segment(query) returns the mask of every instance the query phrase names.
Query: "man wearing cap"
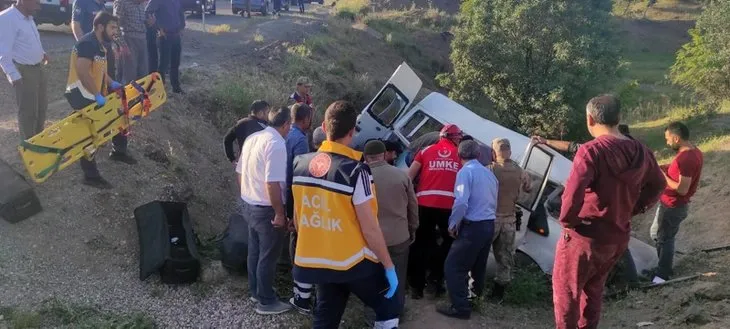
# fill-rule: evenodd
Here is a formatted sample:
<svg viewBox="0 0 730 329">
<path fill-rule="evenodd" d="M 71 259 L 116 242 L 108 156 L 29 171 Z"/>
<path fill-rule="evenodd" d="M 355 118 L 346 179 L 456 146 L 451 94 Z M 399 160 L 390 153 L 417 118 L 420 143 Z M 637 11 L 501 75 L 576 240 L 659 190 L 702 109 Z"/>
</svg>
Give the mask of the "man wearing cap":
<svg viewBox="0 0 730 329">
<path fill-rule="evenodd" d="M 446 259 L 445 267 L 446 279 L 451 305 L 445 305 L 437 308 L 438 312 L 449 317 L 461 319 L 470 319 L 472 307 L 468 299 L 467 275 L 470 271 L 474 280 L 474 285 L 478 293 L 483 290 L 486 272 L 486 267 L 494 229 L 494 224 L 497 205 L 498 183 L 494 174 L 477 160 L 479 155 L 479 144 L 472 140 L 460 144 L 458 150 L 463 166 L 458 172 L 453 190 L 455 197 L 451 214 L 448 220 L 448 232 L 455 239 Z"/>
<path fill-rule="evenodd" d="M 516 227 L 515 205 L 521 191 L 529 192 L 531 188 L 529 176 L 519 165 L 511 159 L 511 146 L 509 140 L 505 138 L 498 138 L 492 141 L 492 147 L 496 155 L 495 161 L 489 165 L 498 181 L 498 195 L 494 230 L 493 249 L 497 267 L 494 289 L 492 291 L 492 297 L 501 300 L 504 294 L 505 288 L 511 281 L 511 271 L 514 264 L 514 246 Z M 481 290 L 477 289 L 476 294 L 482 294 Z"/>
<path fill-rule="evenodd" d="M 369 165 L 372 172 L 378 204 L 378 220 L 390 255 L 395 267 L 399 282 L 406 283 L 406 269 L 409 252 L 409 247 L 415 238 L 416 230 L 419 224 L 418 213 L 418 205 L 412 182 L 405 172 L 391 165 L 386 162 L 387 146 L 379 140 L 372 140 L 367 142 L 364 148 L 365 161 Z M 405 299 L 405 292 L 402 284 L 398 289 L 396 296 L 403 303 Z"/>
<path fill-rule="evenodd" d="M 299 77 L 296 84 L 296 89 L 294 93 L 289 98 L 296 103 L 303 103 L 307 105 L 312 106 L 312 98 L 310 94 L 312 85 L 308 77 Z"/>
<path fill-rule="evenodd" d="M 409 273 L 413 299 L 419 299 L 423 297 L 423 291 L 426 285 L 426 271 L 430 267 L 430 280 L 436 296 L 440 295 L 444 292 L 443 281 L 444 261 L 451 245 L 453 239 L 448 233 L 448 221 L 454 200 L 454 195 L 453 191 L 457 173 L 462 165 L 457 148 L 463 136 L 461 129 L 457 126 L 452 124 L 446 124 L 439 133 L 439 141 L 435 144 L 425 147 L 416 154 L 415 158 L 408 171 L 409 178 L 413 180 L 418 176 L 418 184 L 416 188 L 416 195 L 418 199 L 420 224 L 416 236 L 416 240 L 411 247 L 412 251 L 409 260 Z M 438 227 L 443 240 L 441 245 L 437 246 L 437 238 L 434 227 Z"/>
</svg>

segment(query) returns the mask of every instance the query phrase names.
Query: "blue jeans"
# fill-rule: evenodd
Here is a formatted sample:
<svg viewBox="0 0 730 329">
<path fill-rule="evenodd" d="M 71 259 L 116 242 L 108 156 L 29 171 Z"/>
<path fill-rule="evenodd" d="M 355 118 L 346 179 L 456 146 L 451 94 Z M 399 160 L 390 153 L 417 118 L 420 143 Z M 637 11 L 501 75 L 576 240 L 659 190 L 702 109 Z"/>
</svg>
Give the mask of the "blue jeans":
<svg viewBox="0 0 730 329">
<path fill-rule="evenodd" d="M 487 261 L 494 232 L 494 221 L 492 220 L 474 222 L 463 219 L 457 237 L 452 244 L 444 265 L 446 283 L 452 305 L 458 312 L 471 313 L 471 305 L 468 299 L 468 275 L 470 271 L 474 282 L 474 287 L 479 296 L 484 289 Z"/>
<path fill-rule="evenodd" d="M 673 259 L 675 251 L 675 238 L 681 223 L 688 216 L 688 204 L 680 205 L 671 209 L 660 203 L 659 208 L 656 214 L 656 221 L 658 225 L 658 229 L 656 239 L 656 245 L 659 261 L 656 275 L 666 280 L 672 275 Z"/>
<path fill-rule="evenodd" d="M 278 298 L 273 287 L 276 275 L 276 266 L 286 240 L 286 231 L 275 229 L 271 223 L 275 216 L 275 213 L 272 207 L 256 206 L 243 202 L 242 213 L 248 224 L 249 235 L 248 246 L 248 254 L 247 263 L 249 291 L 251 295 L 257 298 L 262 305 L 268 305 L 278 301 Z"/>
</svg>

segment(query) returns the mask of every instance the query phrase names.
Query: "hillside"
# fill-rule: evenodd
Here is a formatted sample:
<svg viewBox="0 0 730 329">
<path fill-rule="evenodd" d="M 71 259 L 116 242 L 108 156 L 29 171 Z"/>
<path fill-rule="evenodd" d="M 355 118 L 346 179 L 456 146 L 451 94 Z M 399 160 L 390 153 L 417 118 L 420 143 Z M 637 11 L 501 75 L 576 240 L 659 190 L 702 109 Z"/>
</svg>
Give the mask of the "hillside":
<svg viewBox="0 0 730 329">
<path fill-rule="evenodd" d="M 253 99 L 265 99 L 276 105 L 284 104 L 298 76 L 307 75 L 315 82 L 313 93 L 318 122 L 330 101 L 344 97 L 364 107 L 403 59 L 416 69 L 427 88 L 437 90 L 434 75 L 449 70 L 449 40 L 441 32 L 448 30 L 458 7 L 457 0 L 414 1 L 402 0 L 378 0 L 375 12 L 360 15 L 353 21 L 340 9 L 360 0 L 339 0 L 324 6 L 310 5 L 306 14 L 284 13 L 281 17 L 257 16 L 248 21 L 232 15 L 226 1 L 218 1 L 218 16 L 207 18 L 205 31 L 199 18 L 188 18 L 183 44 L 183 96 L 171 95 L 167 105 L 133 129 L 130 149 L 140 163 L 133 167 L 112 163 L 101 155 L 99 169 L 117 187 L 112 191 L 98 191 L 79 185 L 79 168 L 70 167 L 36 188 L 46 211 L 16 225 L 0 220 L 0 328 L 103 328 L 117 326 L 128 328 L 259 328 L 311 328 L 308 318 L 292 313 L 275 319 L 253 314 L 245 279 L 228 275 L 221 269 L 215 243 L 237 201 L 234 170 L 221 151 L 220 143 L 225 130 L 246 112 Z M 719 275 L 641 292 L 634 292 L 606 302 L 602 328 L 629 328 L 646 321 L 654 324 L 648 328 L 730 328 L 730 252 L 702 253 L 701 249 L 730 244 L 730 223 L 722 212 L 730 194 L 730 103 L 713 114 L 699 113 L 681 91 L 667 82 L 666 75 L 677 49 L 688 40 L 686 31 L 702 8 L 690 1 L 659 1 L 642 20 L 644 2 L 616 10 L 623 37 L 624 58 L 631 63 L 625 77 L 613 91 L 625 98 L 626 115 L 633 134 L 657 151 L 660 161 L 667 162 L 672 155 L 664 148 L 663 127 L 673 119 L 689 123 L 694 139 L 706 155 L 704 177 L 678 238 L 677 276 L 713 271 Z M 139 282 L 137 237 L 133 208 L 157 199 L 187 202 L 200 241 L 205 271 L 199 283 L 182 287 L 162 285 L 157 277 Z M 482 302 L 472 320 L 454 323 L 434 313 L 434 300 L 410 301 L 402 328 L 500 328 L 547 329 L 552 322 L 552 306 L 545 276 L 527 266 L 519 270 L 508 300 L 502 304 Z M 41 26 L 42 42 L 53 59 L 49 67 L 49 120 L 59 120 L 69 112 L 61 95 L 67 72 L 67 56 L 72 40 L 69 29 Z M 17 155 L 17 130 L 14 106 L 0 107 L 0 157 L 24 173 Z M 362 328 L 362 306 L 352 300 L 341 328 Z M 634 235 L 646 242 L 652 213 L 635 219 Z M 0 104 L 14 104 L 12 88 L 0 81 Z M 291 295 L 291 285 L 283 274 L 277 288 L 282 297 Z"/>
</svg>

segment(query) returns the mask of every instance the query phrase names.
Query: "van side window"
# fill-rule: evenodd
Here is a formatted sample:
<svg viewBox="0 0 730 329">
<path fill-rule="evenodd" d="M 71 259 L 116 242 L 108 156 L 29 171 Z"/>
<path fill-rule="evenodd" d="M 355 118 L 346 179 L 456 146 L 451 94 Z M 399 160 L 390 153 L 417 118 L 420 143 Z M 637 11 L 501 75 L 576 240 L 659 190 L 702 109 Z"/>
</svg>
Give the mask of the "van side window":
<svg viewBox="0 0 730 329">
<path fill-rule="evenodd" d="M 391 85 L 388 85 L 376 99 L 369 110 L 374 118 L 376 118 L 383 126 L 391 126 L 400 112 L 407 106 L 408 102 L 404 96 L 395 88 Z"/>
<path fill-rule="evenodd" d="M 411 143 L 420 137 L 427 133 L 436 131 L 439 132 L 443 125 L 439 122 L 430 117 L 421 111 L 416 111 L 398 131 Z"/>
<path fill-rule="evenodd" d="M 539 202 L 538 198 L 543 195 L 541 189 L 546 182 L 546 178 L 549 172 L 553 159 L 551 154 L 536 146 L 532 146 L 529 150 L 524 168 L 529 175 L 531 188 L 530 192 L 522 192 L 518 198 L 518 204 L 526 209 L 534 210 Z"/>
</svg>

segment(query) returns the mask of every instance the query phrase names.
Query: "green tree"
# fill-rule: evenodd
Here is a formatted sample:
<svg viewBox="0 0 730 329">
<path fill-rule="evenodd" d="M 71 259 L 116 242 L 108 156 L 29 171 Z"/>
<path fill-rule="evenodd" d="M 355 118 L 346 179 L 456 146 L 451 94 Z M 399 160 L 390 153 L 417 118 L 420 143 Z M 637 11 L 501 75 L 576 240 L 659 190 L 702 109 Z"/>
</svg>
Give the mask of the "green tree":
<svg viewBox="0 0 730 329">
<path fill-rule="evenodd" d="M 490 102 L 501 123 L 515 130 L 564 138 L 584 135 L 585 103 L 616 77 L 619 67 L 619 50 L 611 18 L 612 0 L 586 0 L 582 1 L 552 0 L 464 0 L 461 5 L 459 19 L 452 45 L 451 59 L 453 63 L 453 73 L 438 76 L 440 84 L 450 90 L 450 97 L 471 105 Z"/>
<path fill-rule="evenodd" d="M 671 78 L 674 83 L 691 90 L 698 94 L 705 101 L 712 103 L 726 99 L 730 99 L 730 0 L 719 0 L 709 4 L 698 19 L 695 27 L 689 31 L 692 40 L 683 46 L 678 52 L 676 61 L 671 70 Z"/>
</svg>

